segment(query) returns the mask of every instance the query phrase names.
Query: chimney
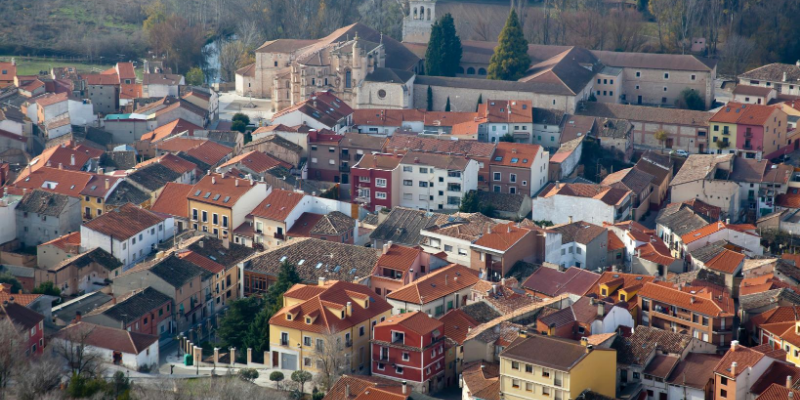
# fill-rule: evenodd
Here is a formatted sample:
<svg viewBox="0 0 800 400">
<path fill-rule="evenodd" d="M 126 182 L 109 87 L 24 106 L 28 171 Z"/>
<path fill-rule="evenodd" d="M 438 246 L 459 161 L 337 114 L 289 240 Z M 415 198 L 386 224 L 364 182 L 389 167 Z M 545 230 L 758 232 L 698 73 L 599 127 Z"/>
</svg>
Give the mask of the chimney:
<svg viewBox="0 0 800 400">
<path fill-rule="evenodd" d="M 80 311 L 77 311 L 74 320 L 74 322 L 80 322 L 82 319 L 82 315 Z"/>
<path fill-rule="evenodd" d="M 110 187 L 110 181 L 107 177 L 105 180 L 105 188 L 107 191 Z"/>
<path fill-rule="evenodd" d="M 735 379 L 736 375 L 736 369 L 738 364 L 736 363 L 738 362 L 732 362 L 730 368 L 731 374 Z M 733 350 L 733 346 L 732 344 L 732 348 Z"/>
<path fill-rule="evenodd" d="M 326 277 L 322 276 L 319 276 L 318 279 L 318 285 L 320 286 L 324 286 L 326 283 Z"/>
<path fill-rule="evenodd" d="M 695 296 L 691 296 L 690 299 L 690 303 L 693 304 L 697 301 L 696 300 Z"/>
<path fill-rule="evenodd" d="M 389 245 L 388 243 L 384 243 L 382 247 L 382 254 L 387 254 L 389 250 Z"/>
<path fill-rule="evenodd" d="M 203 248 L 204 244 L 203 246 L 203 241 L 201 240 L 199 241 L 198 242 L 198 246 L 201 248 Z"/>
<path fill-rule="evenodd" d="M 737 340 L 732 340 L 730 344 L 731 350 L 735 352 L 739 343 Z"/>
<path fill-rule="evenodd" d="M 344 396 L 345 400 L 349 400 L 350 394 L 350 385 L 348 384 L 346 384 L 345 389 L 345 394 Z"/>
<path fill-rule="evenodd" d="M 585 347 L 589 345 L 588 338 L 589 337 L 581 337 L 580 340 L 581 345 Z"/>
<path fill-rule="evenodd" d="M 587 344 L 585 348 L 586 355 L 587 354 L 589 354 L 593 349 L 593 345 L 589 344 Z"/>
<path fill-rule="evenodd" d="M 792 376 L 790 375 L 786 377 L 786 387 L 789 389 L 791 389 L 793 385 L 792 384 Z"/>
<path fill-rule="evenodd" d="M 497 285 L 495 284 L 492 285 L 491 293 L 494 294 L 497 292 Z"/>
<path fill-rule="evenodd" d="M 352 314 L 353 309 L 352 306 L 352 302 L 348 301 L 346 304 L 347 316 L 351 316 Z"/>
<path fill-rule="evenodd" d="M 76 162 L 75 159 L 75 155 L 73 154 L 72 153 L 70 159 L 70 163 L 73 167 L 74 166 Z"/>
<path fill-rule="evenodd" d="M 227 238 L 223 238 L 222 243 L 222 244 L 225 249 L 229 249 L 230 247 L 230 240 Z"/>
<path fill-rule="evenodd" d="M 235 185 L 235 187 L 238 187 L 239 185 L 239 181 L 238 179 L 234 179 Z"/>
<path fill-rule="evenodd" d="M 104 168 L 100 167 L 97 170 L 97 174 L 100 175 L 104 175 Z"/>
<path fill-rule="evenodd" d="M 502 278 L 501 279 L 501 284 L 502 286 L 506 286 L 506 278 L 504 277 Z"/>
<path fill-rule="evenodd" d="M 727 218 L 725 222 L 726 224 L 730 224 L 731 222 L 730 223 L 730 218 Z"/>
<path fill-rule="evenodd" d="M 63 170 L 63 164 L 61 163 L 58 164 L 58 169 L 61 170 Z"/>
<path fill-rule="evenodd" d="M 573 216 L 569 216 L 568 219 L 568 223 L 571 224 L 573 223 Z"/>
<path fill-rule="evenodd" d="M 407 381 L 403 380 L 405 381 L 402 381 L 402 394 L 407 394 Z"/>
<path fill-rule="evenodd" d="M 448 284 L 448 274 L 445 274 L 444 277 L 444 281 L 446 287 Z"/>
<path fill-rule="evenodd" d="M 560 181 L 556 181 L 555 184 L 556 189 L 560 189 Z"/>
<path fill-rule="evenodd" d="M 604 315 L 604 302 L 602 301 L 600 301 L 597 307 L 597 316 L 602 318 Z"/>
<path fill-rule="evenodd" d="M 782 81 L 785 82 L 787 81 L 787 72 L 783 72 L 783 77 Z"/>
<path fill-rule="evenodd" d="M 216 182 L 215 176 L 214 178 L 213 176 L 211 180 L 213 186 Z"/>
</svg>

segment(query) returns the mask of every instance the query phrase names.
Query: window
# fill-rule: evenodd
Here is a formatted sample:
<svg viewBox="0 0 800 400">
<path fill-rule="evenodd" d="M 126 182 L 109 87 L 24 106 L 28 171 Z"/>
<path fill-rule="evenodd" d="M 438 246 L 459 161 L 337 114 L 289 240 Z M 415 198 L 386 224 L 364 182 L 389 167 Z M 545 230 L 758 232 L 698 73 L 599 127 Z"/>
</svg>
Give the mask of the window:
<svg viewBox="0 0 800 400">
<path fill-rule="evenodd" d="M 453 251 L 453 247 L 450 245 L 444 245 L 444 251 L 448 252 L 452 252 Z"/>
<path fill-rule="evenodd" d="M 222 226 L 226 228 L 228 227 L 228 216 L 222 216 Z"/>
<path fill-rule="evenodd" d="M 202 211 L 202 222 L 208 222 L 208 216 L 207 211 Z"/>
<path fill-rule="evenodd" d="M 428 186 L 428 182 L 426 181 L 419 181 L 418 186 L 419 184 L 419 187 L 423 188 L 427 188 Z"/>
<path fill-rule="evenodd" d="M 694 81 L 695 79 L 696 81 L 696 75 L 692 74 L 690 77 L 690 80 Z"/>
<path fill-rule="evenodd" d="M 664 79 L 669 79 L 669 73 L 664 73 Z"/>
<path fill-rule="evenodd" d="M 387 180 L 382 178 L 377 178 L 375 182 L 376 186 L 376 187 L 380 187 L 384 188 L 387 187 Z"/>
<path fill-rule="evenodd" d="M 501 178 L 501 174 L 500 172 L 496 172 L 494 173 L 493 174 L 493 180 L 495 181 L 499 181 L 503 178 Z"/>
<path fill-rule="evenodd" d="M 396 367 L 396 373 L 402 375 L 404 371 L 403 367 L 397 366 Z"/>
<path fill-rule="evenodd" d="M 515 174 L 510 174 L 510 182 L 512 183 L 516 183 L 517 175 Z"/>
<path fill-rule="evenodd" d="M 380 199 L 384 200 L 387 199 L 387 193 L 385 192 L 376 192 L 375 195 L 376 199 Z"/>
<path fill-rule="evenodd" d="M 725 389 L 721 389 L 720 392 L 720 397 L 725 398 L 727 398 L 727 391 Z"/>
<path fill-rule="evenodd" d="M 728 382 L 728 378 L 723 376 L 721 376 L 720 384 L 726 386 Z"/>
<path fill-rule="evenodd" d="M 408 361 L 410 360 L 410 356 L 408 352 L 403 352 L 402 355 L 402 360 L 404 361 Z"/>
<path fill-rule="evenodd" d="M 533 385 L 531 383 L 527 383 L 526 381 L 525 386 L 525 390 L 529 392 L 532 392 L 533 390 Z"/>
<path fill-rule="evenodd" d="M 542 377 L 547 378 L 551 377 L 550 376 L 550 370 L 548 369 L 543 368 L 542 371 Z"/>
<path fill-rule="evenodd" d="M 403 172 L 413 172 L 413 170 L 411 166 L 403 166 Z"/>
<path fill-rule="evenodd" d="M 312 341 L 311 337 L 305 336 L 303 338 L 303 346 L 305 346 L 309 347 L 312 345 Z"/>
<path fill-rule="evenodd" d="M 525 372 L 528 373 L 533 373 L 533 366 L 530 364 L 526 364 L 525 367 Z"/>
<path fill-rule="evenodd" d="M 212 224 L 214 225 L 218 225 L 219 219 L 219 218 L 218 214 L 214 213 L 212 215 Z"/>
<path fill-rule="evenodd" d="M 641 72 L 639 71 L 638 70 L 635 74 L 636 77 L 641 77 Z M 638 90 L 638 87 L 637 88 Z"/>
<path fill-rule="evenodd" d="M 413 186 L 413 181 L 411 180 L 403 180 L 403 186 L 407 186 L 409 187 Z"/>
<path fill-rule="evenodd" d="M 545 396 L 550 396 L 550 390 L 552 390 L 548 387 L 544 386 L 542 388 L 542 395 Z"/>
<path fill-rule="evenodd" d="M 512 379 L 512 387 L 518 389 L 520 388 L 520 381 L 516 379 Z"/>
<path fill-rule="evenodd" d="M 511 368 L 515 370 L 519 370 L 520 369 L 519 362 L 515 361 L 512 361 L 511 366 Z"/>
</svg>

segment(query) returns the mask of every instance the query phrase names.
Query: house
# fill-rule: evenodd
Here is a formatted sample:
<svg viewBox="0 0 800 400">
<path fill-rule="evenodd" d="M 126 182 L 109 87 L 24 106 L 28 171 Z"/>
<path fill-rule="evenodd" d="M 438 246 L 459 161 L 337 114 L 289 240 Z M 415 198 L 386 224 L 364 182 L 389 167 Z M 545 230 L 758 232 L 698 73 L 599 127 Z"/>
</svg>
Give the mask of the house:
<svg viewBox="0 0 800 400">
<path fill-rule="evenodd" d="M 288 240 L 286 236 L 289 229 L 300 217 L 300 213 L 295 213 L 294 209 L 304 200 L 305 194 L 284 190 L 276 189 L 271 191 L 261 203 L 249 212 L 254 218 L 255 234 L 254 243 L 267 247 L 272 247 L 277 246 Z"/>
<path fill-rule="evenodd" d="M 496 221 L 480 213 L 458 213 L 443 221 L 424 226 L 418 231 L 422 238 L 419 244 L 423 250 L 432 254 L 444 252 L 448 262 L 462 265 L 472 267 L 472 260 L 470 256 L 470 246 L 493 226 L 497 224 Z"/>
<path fill-rule="evenodd" d="M 81 320 L 87 323 L 126 330 L 131 332 L 162 337 L 174 332 L 173 311 L 173 306 L 172 298 L 151 287 L 147 287 L 122 294 L 114 298 L 109 302 L 87 313 L 83 314 Z"/>
<path fill-rule="evenodd" d="M 652 202 L 650 198 L 653 191 L 652 181 L 656 178 L 654 176 L 639 169 L 631 168 L 627 168 L 607 175 L 600 184 L 603 185 L 629 191 L 632 193 L 632 201 L 631 220 L 637 220 L 641 219 L 649 212 Z"/>
<path fill-rule="evenodd" d="M 713 390 L 714 375 L 713 370 L 722 357 L 714 354 L 689 353 L 683 360 L 679 361 L 665 381 L 668 385 L 667 398 L 679 398 L 685 394 L 686 398 L 692 398 L 697 399 L 706 398 L 706 395 Z"/>
<path fill-rule="evenodd" d="M 687 202 L 679 203 L 671 203 L 660 210 L 656 219 L 656 230 L 657 234 L 665 243 L 669 248 L 673 257 L 682 258 L 685 256 L 682 238 L 684 235 L 704 227 L 719 217 L 721 209 L 718 207 L 708 205 L 699 200 L 688 200 Z"/>
<path fill-rule="evenodd" d="M 159 365 L 159 345 L 158 336 L 136 333 L 121 329 L 97 325 L 82 321 L 78 321 L 66 327 L 58 332 L 53 340 L 75 351 L 77 347 L 85 347 L 90 350 L 97 353 L 102 363 L 119 365 L 136 370 L 147 370 L 155 368 Z"/>
<path fill-rule="evenodd" d="M 348 127 L 352 126 L 352 119 L 353 109 L 330 91 L 324 91 L 311 93 L 305 100 L 297 102 L 292 106 L 284 109 L 274 114 L 271 120 L 271 125 L 282 124 L 288 126 L 294 126 L 303 124 L 318 130 L 327 129 L 337 133 L 343 133 Z"/>
<path fill-rule="evenodd" d="M 723 154 L 727 148 L 730 153 L 735 153 L 746 158 L 753 158 L 759 160 L 766 158 L 787 144 L 787 115 L 778 107 L 753 104 L 742 104 L 730 102 L 716 113 L 709 121 L 712 140 L 716 147 L 715 152 Z M 721 145 L 715 145 L 718 141 Z"/>
<path fill-rule="evenodd" d="M 123 271 L 123 264 L 115 257 L 101 248 L 94 248 L 74 256 L 66 257 L 61 261 L 49 267 L 41 267 L 34 270 L 34 281 L 38 285 L 44 282 L 53 282 L 54 286 L 60 289 L 62 294 L 69 296 L 99 290 L 107 285 L 107 280 L 113 279 Z"/>
<path fill-rule="evenodd" d="M 358 238 L 358 229 L 356 220 L 338 211 L 333 211 L 327 214 L 317 214 L 309 212 L 305 212 L 293 223 L 292 228 L 285 232 L 287 240 L 294 238 L 309 237 L 341 243 L 353 244 Z"/>
<path fill-rule="evenodd" d="M 714 392 L 713 396 L 714 400 L 729 399 L 734 399 L 738 400 L 750 398 L 749 390 L 779 356 L 772 353 L 773 348 L 766 346 L 761 346 L 753 348 L 749 348 L 739 345 L 738 341 L 732 341 L 729 349 L 714 369 Z"/>
<path fill-rule="evenodd" d="M 763 255 L 763 248 L 760 243 L 760 236 L 757 234 L 755 226 L 747 224 L 732 224 L 719 221 L 708 224 L 708 225 L 688 233 L 682 236 L 681 240 L 683 244 L 683 254 L 688 253 L 707 245 L 716 242 L 720 240 L 724 240 L 742 248 L 745 253 L 749 255 Z"/>
<path fill-rule="evenodd" d="M 671 202 L 678 203 L 693 199 L 702 201 L 706 204 L 720 208 L 722 217 L 737 220 L 741 217 L 740 188 L 739 183 L 730 179 L 734 166 L 734 156 L 730 154 L 719 155 L 715 154 L 694 154 L 689 156 L 680 170 L 675 176 L 670 184 L 671 192 Z"/>
<path fill-rule="evenodd" d="M 20 347 L 25 349 L 25 356 L 30 357 L 37 356 L 42 354 L 45 346 L 44 335 L 44 316 L 29 308 L 14 301 L 14 297 L 11 297 L 0 304 L 0 320 L 4 323 L 11 323 L 18 330 L 21 337 Z"/>
<path fill-rule="evenodd" d="M 674 163 L 670 158 L 658 153 L 651 151 L 646 151 L 635 164 L 633 168 L 654 176 L 652 182 L 654 195 L 650 197 L 651 203 L 651 208 L 660 207 L 665 201 L 673 175 L 673 167 Z"/>
<path fill-rule="evenodd" d="M 400 206 L 431 211 L 442 209 L 454 209 L 460 206 L 462 197 L 471 190 L 477 190 L 478 178 L 478 162 L 462 156 L 436 155 L 428 153 L 416 152 L 408 152 L 400 162 L 400 177 L 402 181 L 400 201 Z"/>
<path fill-rule="evenodd" d="M 500 353 L 500 389 L 506 398 L 523 399 L 532 398 L 530 393 L 536 393 L 536 398 L 572 399 L 577 397 L 586 390 L 591 389 L 592 391 L 611 398 L 615 397 L 616 352 L 609 349 L 599 348 L 589 345 L 587 341 L 580 342 L 547 336 L 531 335 L 521 330 L 519 337 Z"/>
<path fill-rule="evenodd" d="M 496 363 L 500 362 L 500 353 L 516 339 L 520 336 L 520 332 L 525 330 L 524 326 L 514 323 L 506 321 L 502 321 L 489 327 L 485 324 L 477 327 L 467 334 L 467 338 L 464 343 L 464 363 L 480 360 L 486 361 L 490 363 Z"/>
<path fill-rule="evenodd" d="M 308 152 L 308 173 L 309 179 L 313 179 L 339 183 L 341 178 L 339 143 L 344 137 L 329 130 L 324 130 L 320 132 L 311 131 L 308 138 L 309 151 Z"/>
<path fill-rule="evenodd" d="M 739 287 L 736 283 L 741 279 L 744 262 L 747 256 L 741 252 L 722 247 L 718 253 L 712 257 L 699 259 L 692 254 L 692 261 L 694 268 L 704 268 L 715 272 L 724 278 L 725 287 L 733 297 L 738 297 Z"/>
<path fill-rule="evenodd" d="M 375 397 L 390 400 L 407 400 L 411 399 L 411 392 L 407 385 L 388 379 L 380 377 L 367 375 L 353 375 L 343 374 L 328 391 L 323 398 L 323 400 L 349 400 L 355 397 L 360 400 Z"/>
<path fill-rule="evenodd" d="M 315 283 L 321 280 L 336 280 L 352 282 L 361 282 L 368 279 L 378 258 L 380 253 L 374 249 L 361 246 L 339 243 L 312 238 L 299 238 L 254 255 L 239 263 L 239 267 L 242 271 L 244 296 L 248 296 L 264 292 L 272 283 L 276 281 L 283 262 L 288 262 L 294 264 L 303 282 Z"/>
<path fill-rule="evenodd" d="M 537 240 L 537 234 L 532 227 L 511 222 L 495 225 L 478 239 L 474 241 L 470 247 L 470 266 L 473 270 L 480 271 L 482 275 L 494 281 L 498 281 L 503 277 L 520 261 L 531 262 L 535 257 L 531 250 L 535 248 Z"/>
<path fill-rule="evenodd" d="M 11 62 L 0 62 L 0 88 L 4 88 L 10 85 L 14 84 L 15 79 L 17 74 L 16 71 L 16 61 L 12 58 Z"/>
<path fill-rule="evenodd" d="M 581 296 L 587 293 L 597 283 L 601 276 L 597 273 L 577 268 L 568 268 L 563 271 L 556 269 L 545 267 L 538 269 L 523 282 L 522 287 L 526 292 L 536 297 L 545 299 L 557 297 L 564 294 L 570 294 Z"/>
<path fill-rule="evenodd" d="M 446 382 L 446 386 L 450 386 L 460 379 L 462 372 L 464 372 L 463 364 L 464 354 L 464 349 L 463 345 L 466 340 L 467 335 L 472 329 L 481 324 L 473 318 L 462 309 L 453 309 L 438 319 L 443 323 L 444 335 L 452 346 L 449 346 L 451 351 L 455 353 L 445 369 Z"/>
<path fill-rule="evenodd" d="M 739 86 L 753 86 L 774 89 L 777 94 L 792 95 L 796 96 L 800 94 L 800 87 L 795 83 L 800 77 L 800 69 L 796 64 L 770 63 L 750 70 L 743 73 L 738 76 Z"/>
<path fill-rule="evenodd" d="M 170 182 L 164 187 L 154 204 L 150 208 L 151 212 L 172 216 L 175 222 L 175 234 L 179 233 L 189 228 L 188 198 L 193 189 L 193 185 Z"/>
<path fill-rule="evenodd" d="M 583 148 L 583 143 L 586 136 L 581 136 L 571 140 L 561 143 L 557 150 L 551 155 L 549 165 L 549 181 L 557 181 L 569 179 L 574 173 L 581 160 Z"/>
<path fill-rule="evenodd" d="M 616 332 L 620 326 L 634 328 L 634 321 L 627 307 L 609 304 L 602 300 L 598 300 L 587 297 L 582 297 L 575 302 L 560 310 L 547 313 L 541 313 L 537 316 L 536 327 L 537 332 L 544 335 L 576 340 L 593 335 Z M 544 310 L 551 311 L 551 309 Z"/>
<path fill-rule="evenodd" d="M 208 301 L 211 301 L 210 287 L 202 285 L 212 273 L 174 254 L 170 254 L 146 263 L 141 263 L 115 277 L 112 282 L 112 293 L 126 293 L 139 289 L 151 287 L 168 296 L 172 299 L 174 308 L 173 313 L 177 331 L 184 331 L 201 322 L 210 315 Z"/>
<path fill-rule="evenodd" d="M 425 252 L 419 249 L 388 243 L 383 245 L 382 251 L 371 273 L 369 286 L 374 290 L 377 295 L 384 297 L 423 276 L 440 268 L 448 265 L 446 261 L 430 253 Z"/>
<path fill-rule="evenodd" d="M 350 178 L 351 166 L 359 162 L 360 159 L 366 155 L 380 153 L 386 142 L 385 138 L 376 137 L 349 132 L 344 134 L 342 139 L 339 143 L 339 168 L 341 172 L 341 182 L 345 184 L 350 182 Z"/>
<path fill-rule="evenodd" d="M 516 194 L 488 192 L 480 190 L 476 192 L 479 204 L 491 204 L 494 217 L 501 219 L 518 221 L 524 219 L 530 214 L 532 202 L 529 195 L 521 193 Z"/>
<path fill-rule="evenodd" d="M 373 154 L 361 157 L 358 161 L 350 170 L 352 179 L 351 190 L 351 197 L 356 203 L 361 204 L 370 212 L 378 212 L 385 207 L 389 209 L 400 204 L 400 171 L 399 164 L 404 156 L 392 154 Z"/>
<path fill-rule="evenodd" d="M 548 169 L 549 163 L 549 155 L 541 146 L 518 143 L 500 142 L 497 146 L 492 160 L 489 165 L 491 180 L 492 192 L 516 194 L 518 192 L 532 197 L 547 183 L 549 175 Z"/>
<path fill-rule="evenodd" d="M 419 245 L 425 238 L 421 233 L 425 228 L 444 223 L 451 217 L 447 215 L 423 210 L 419 210 L 398 206 L 391 209 L 387 216 L 385 210 L 381 211 L 378 219 L 379 223 L 370 235 L 371 240 L 374 248 L 378 248 L 389 242 L 400 244 L 412 247 Z"/>
<path fill-rule="evenodd" d="M 757 86 L 753 86 L 745 84 L 739 84 L 734 89 L 732 93 L 733 95 L 733 102 L 741 104 L 747 104 L 766 105 L 772 102 L 776 98 L 777 94 L 775 88 Z"/>
<path fill-rule="evenodd" d="M 24 194 L 15 209 L 16 221 L 16 238 L 26 246 L 35 246 L 52 240 L 71 232 L 79 230 L 81 226 L 81 217 L 80 202 L 76 197 L 72 197 L 62 194 L 36 189 Z"/>
<path fill-rule="evenodd" d="M 615 154 L 620 154 L 622 159 L 627 162 L 630 162 L 634 150 L 633 141 L 634 137 L 633 128 L 633 124 L 629 121 L 621 119 L 612 119 L 604 118 L 601 125 L 598 128 L 597 138 L 601 147 L 602 148 Z"/>
<path fill-rule="evenodd" d="M 469 268 L 456 264 L 452 264 L 432 272 L 421 278 L 414 281 L 387 295 L 386 299 L 393 309 L 394 314 L 416 311 L 420 311 L 437 318 L 453 308 L 459 308 L 466 305 L 470 288 L 479 281 L 477 272 Z"/>
<path fill-rule="evenodd" d="M 139 140 L 133 143 L 138 153 L 144 157 L 151 157 L 155 156 L 155 152 L 159 142 L 171 137 L 185 133 L 189 136 L 194 136 L 196 132 L 204 128 L 179 118 L 166 124 L 159 126 L 153 130 L 143 134 Z"/>
<path fill-rule="evenodd" d="M 409 383 L 414 390 L 426 393 L 434 393 L 444 388 L 445 362 L 445 345 L 444 324 L 440 321 L 418 311 L 391 316 L 374 326 L 371 344 L 371 369 L 373 375 L 390 379 Z"/>
<path fill-rule="evenodd" d="M 610 299 L 612 304 L 619 306 L 625 305 L 635 323 L 639 323 L 640 311 L 637 294 L 644 284 L 650 282 L 654 282 L 655 277 L 651 275 L 645 275 L 615 272 L 607 272 L 603 273 L 593 286 L 585 292 L 586 296 L 597 299 Z"/>
<path fill-rule="evenodd" d="M 292 168 L 290 164 L 279 160 L 265 153 L 256 151 L 251 151 L 234 157 L 223 163 L 217 168 L 217 172 L 224 173 L 234 168 L 246 174 L 262 175 L 268 170 L 274 167 L 279 166 L 286 168 Z"/>
<path fill-rule="evenodd" d="M 174 235 L 174 218 L 157 214 L 129 203 L 119 208 L 92 220 L 81 227 L 81 248 L 84 252 L 89 249 L 101 248 L 121 261 L 125 269 L 130 268 L 152 252 L 158 244 Z"/>
<path fill-rule="evenodd" d="M 477 117 L 481 123 L 478 128 L 478 140 L 493 143 L 499 143 L 501 137 L 507 134 L 512 135 L 515 142 L 530 143 L 533 130 L 533 109 L 531 100 L 494 100 L 488 99 L 485 103 L 479 104 L 477 108 Z"/>
<path fill-rule="evenodd" d="M 564 183 L 556 182 L 545 187 L 539 196 L 533 199 L 533 213 L 531 218 L 538 221 L 545 220 L 557 224 L 569 223 L 571 219 L 575 221 L 584 221 L 596 224 L 606 222 L 613 223 L 630 219 L 634 194 L 628 190 L 593 184 L 573 183 Z"/>
<path fill-rule="evenodd" d="M 465 365 L 461 377 L 461 383 L 465 400 L 469 400 L 488 399 L 500 393 L 499 364 L 484 363 L 480 361 L 476 361 Z"/>
<path fill-rule="evenodd" d="M 353 373 L 360 371 L 365 374 L 370 371 L 371 360 L 370 341 L 375 335 L 375 326 L 391 316 L 391 307 L 384 299 L 371 297 L 372 292 L 368 287 L 353 283 L 335 280 L 315 286 L 296 284 L 283 295 L 283 307 L 270 318 L 270 358 L 264 361 L 274 368 L 293 370 L 299 369 L 318 373 L 324 371 L 325 355 L 321 352 L 327 347 L 344 358 L 343 367 Z"/>
<path fill-rule="evenodd" d="M 195 86 L 184 87 L 184 89 L 189 89 L 180 97 L 199 107 L 207 110 L 210 120 L 215 121 L 219 119 L 219 95 L 213 90 L 206 88 Z"/>
<path fill-rule="evenodd" d="M 564 224 L 559 224 L 546 229 L 561 234 L 560 259 L 559 265 L 563 268 L 573 267 L 591 270 L 597 270 L 606 266 L 607 242 L 608 233 L 606 229 L 600 226 L 581 221 Z"/>
<path fill-rule="evenodd" d="M 800 295 L 788 288 L 783 287 L 745 295 L 740 293 L 739 302 L 739 312 L 741 320 L 748 324 L 750 318 L 759 314 L 782 307 L 800 305 Z"/>
<path fill-rule="evenodd" d="M 214 274 L 211 278 L 210 287 L 211 313 L 225 309 L 227 303 L 240 298 L 241 279 L 238 264 L 253 255 L 256 251 L 243 245 L 232 243 L 228 240 L 215 238 L 202 235 L 197 235 L 183 242 L 176 251 L 178 257 Z"/>
<path fill-rule="evenodd" d="M 684 261 L 680 259 L 673 257 L 670 250 L 660 238 L 656 237 L 652 237 L 649 242 L 636 248 L 636 253 L 631 256 L 631 271 L 635 273 L 661 277 L 665 278 L 671 273 L 679 273 L 684 272 Z"/>
<path fill-rule="evenodd" d="M 142 96 L 145 98 L 162 98 L 166 96 L 179 97 L 179 87 L 185 85 L 185 78 L 181 75 L 162 73 L 144 73 L 142 81 Z"/>
<path fill-rule="evenodd" d="M 179 183 L 193 185 L 196 181 L 198 176 L 202 177 L 202 172 L 198 164 L 176 155 L 169 153 L 161 155 L 139 163 L 134 166 L 135 171 L 131 174 L 135 174 L 140 169 L 142 169 L 152 164 L 160 164 L 178 175 L 176 179 L 174 175 L 162 169 L 151 171 L 162 176 L 158 180 L 171 182 L 172 181 Z M 160 187 L 161 181 L 153 184 L 147 183 L 147 186 L 154 187 Z M 139 186 L 144 186 L 146 182 L 141 182 Z M 178 154 L 186 155 L 183 152 Z"/>
<path fill-rule="evenodd" d="M 74 256 L 80 253 L 80 230 L 63 235 L 63 236 L 44 243 L 37 246 L 37 267 L 46 269 L 51 267 L 66 259 Z M 16 234 L 16 229 L 13 233 Z"/>
<path fill-rule="evenodd" d="M 242 179 L 227 174 L 214 174 L 210 172 L 194 185 L 188 197 L 188 207 L 191 229 L 210 233 L 219 238 L 230 238 L 231 231 L 245 222 L 245 216 L 255 208 L 265 195 L 269 195 L 271 188 L 263 183 Z"/>
<path fill-rule="evenodd" d="M 706 287 L 700 288 L 686 287 L 681 290 L 653 283 L 645 283 L 638 293 L 642 325 L 681 332 L 710 343 L 718 344 L 722 346 L 730 343 L 733 337 L 733 318 L 736 312 L 732 298 L 723 290 Z"/>
</svg>

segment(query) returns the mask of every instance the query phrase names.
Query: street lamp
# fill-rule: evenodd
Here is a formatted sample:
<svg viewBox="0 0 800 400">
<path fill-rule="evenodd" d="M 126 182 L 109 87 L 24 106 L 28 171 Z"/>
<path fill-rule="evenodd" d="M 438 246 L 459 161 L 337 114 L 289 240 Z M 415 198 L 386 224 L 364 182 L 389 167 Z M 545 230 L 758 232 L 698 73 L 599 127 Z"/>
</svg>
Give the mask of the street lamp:
<svg viewBox="0 0 800 400">
<path fill-rule="evenodd" d="M 303 371 L 303 365 L 304 363 L 302 351 L 302 346 L 298 341 L 297 346 L 299 352 L 300 358 L 298 362 L 300 371 Z"/>
</svg>

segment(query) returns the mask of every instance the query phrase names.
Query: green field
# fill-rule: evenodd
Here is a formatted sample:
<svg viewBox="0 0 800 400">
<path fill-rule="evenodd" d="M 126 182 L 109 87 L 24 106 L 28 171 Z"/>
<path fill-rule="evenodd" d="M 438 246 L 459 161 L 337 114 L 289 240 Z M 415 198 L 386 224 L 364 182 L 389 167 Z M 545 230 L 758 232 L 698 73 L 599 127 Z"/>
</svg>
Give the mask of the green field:
<svg viewBox="0 0 800 400">
<path fill-rule="evenodd" d="M 16 61 L 18 75 L 37 75 L 41 71 L 45 71 L 49 72 L 52 67 L 65 66 L 70 66 L 74 67 L 81 73 L 95 73 L 103 71 L 114 66 L 113 64 L 96 64 L 88 63 L 61 58 L 47 58 L 1 55 L 0 61 L 10 61 L 13 57 Z M 136 72 L 138 79 L 142 78 L 142 70 L 137 68 Z"/>
</svg>

